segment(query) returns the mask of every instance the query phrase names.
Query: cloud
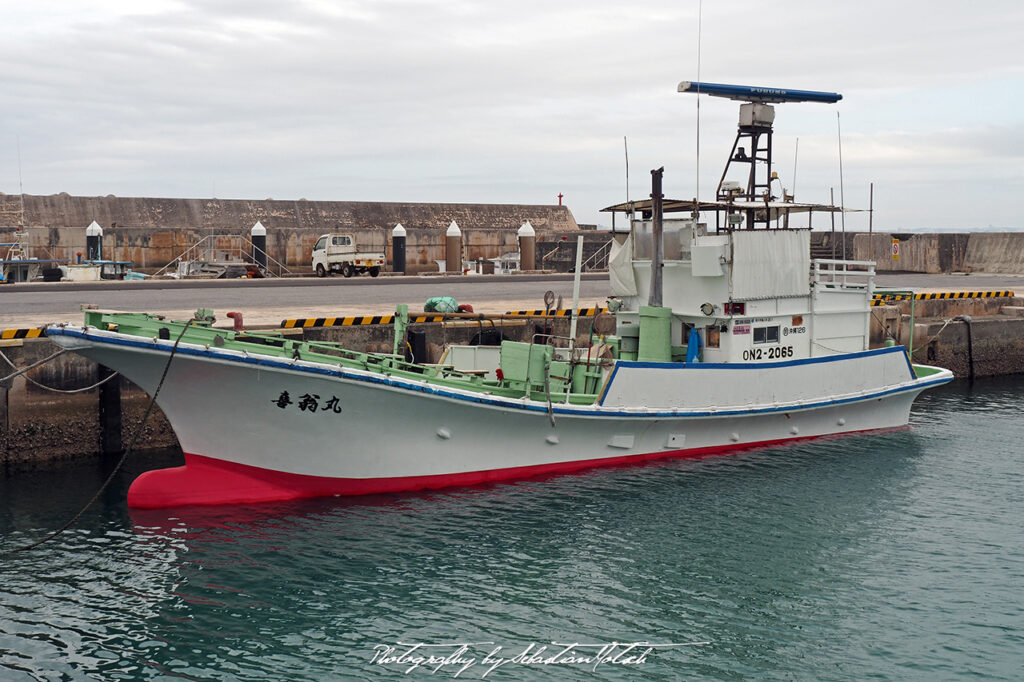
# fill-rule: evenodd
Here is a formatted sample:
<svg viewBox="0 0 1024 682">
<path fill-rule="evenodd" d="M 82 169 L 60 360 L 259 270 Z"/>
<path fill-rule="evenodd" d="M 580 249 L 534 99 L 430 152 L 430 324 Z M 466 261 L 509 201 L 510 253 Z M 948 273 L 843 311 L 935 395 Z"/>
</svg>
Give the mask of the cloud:
<svg viewBox="0 0 1024 682">
<path fill-rule="evenodd" d="M 677 81 L 697 78 L 697 2 L 458 2 L 305 0 L 291 3 L 234 0 L 76 3 L 69 0 L 19 6 L 0 30 L 0 58 L 12 65 L 0 78 L 5 98 L 0 127 L 20 139 L 26 192 L 37 193 L 252 197 L 554 204 L 560 191 L 580 222 L 608 221 L 596 210 L 625 196 L 623 136 L 630 140 L 631 196 L 647 196 L 648 169 L 666 165 L 666 192 L 687 198 L 695 191 L 696 98 L 674 92 Z M 978 216 L 985 184 L 1018 179 L 1024 60 L 1017 48 L 1024 12 L 1016 3 L 996 2 L 978 10 L 953 2 L 866 3 L 839 5 L 801 1 L 772 4 L 740 0 L 727 5 L 704 3 L 701 25 L 701 79 L 840 91 L 846 96 L 840 106 L 782 105 L 776 119 L 779 166 L 790 175 L 796 135 L 800 135 L 799 185 L 821 194 L 837 182 L 835 109 L 841 111 L 847 177 L 881 178 L 911 205 L 922 206 L 926 180 L 939 187 L 952 174 L 975 193 L 969 210 L 950 209 L 927 220 L 999 222 Z M 736 103 L 702 98 L 701 192 L 715 184 L 736 127 Z M 0 191 L 15 191 L 18 160 L 0 147 Z M 994 216 L 1019 215 L 1020 199 L 986 197 L 986 209 Z"/>
</svg>

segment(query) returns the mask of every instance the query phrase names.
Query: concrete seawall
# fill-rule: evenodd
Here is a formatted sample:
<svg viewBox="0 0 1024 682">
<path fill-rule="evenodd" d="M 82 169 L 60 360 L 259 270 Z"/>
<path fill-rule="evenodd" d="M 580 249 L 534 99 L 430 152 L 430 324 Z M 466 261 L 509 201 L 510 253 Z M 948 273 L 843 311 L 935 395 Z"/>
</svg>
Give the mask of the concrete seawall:
<svg viewBox="0 0 1024 682">
<path fill-rule="evenodd" d="M 923 321 L 915 324 L 913 361 L 948 368 L 958 377 L 982 377 L 1024 373 L 1024 318 L 1016 317 L 991 316 L 987 317 L 972 317 L 970 321 L 952 319 Z"/>
<path fill-rule="evenodd" d="M 94 385 L 102 379 L 104 368 L 73 354 L 64 354 L 12 381 L 0 383 L 0 462 L 6 466 L 31 464 L 44 461 L 95 455 L 103 451 L 104 429 L 115 427 L 122 433 L 135 433 L 150 398 L 140 389 L 121 377 L 115 377 L 102 386 L 77 393 L 57 393 L 40 388 L 38 384 L 64 391 L 74 391 Z M 0 350 L 15 366 L 24 367 L 47 357 L 59 349 L 44 338 L 20 342 L 0 342 Z M 156 407 L 139 441 L 147 449 L 177 446 L 177 440 L 170 425 Z M 101 407 L 114 394 L 118 396 L 119 414 L 114 421 L 109 409 L 101 411 Z M 14 371 L 4 362 L 0 374 L 5 376 Z"/>
<path fill-rule="evenodd" d="M 1024 273 L 1024 233 L 976 233 L 969 236 L 965 257 L 965 269 L 969 271 L 996 273 L 1008 273 L 1017 274 Z"/>
<path fill-rule="evenodd" d="M 1024 232 L 972 232 L 974 233 L 938 234 L 881 233 L 870 234 L 860 233 L 853 235 L 853 260 L 875 261 L 877 271 L 917 272 L 922 273 L 979 272 L 998 274 L 1024 274 Z M 892 256 L 893 238 L 899 239 L 899 258 L 894 260 Z"/>
</svg>

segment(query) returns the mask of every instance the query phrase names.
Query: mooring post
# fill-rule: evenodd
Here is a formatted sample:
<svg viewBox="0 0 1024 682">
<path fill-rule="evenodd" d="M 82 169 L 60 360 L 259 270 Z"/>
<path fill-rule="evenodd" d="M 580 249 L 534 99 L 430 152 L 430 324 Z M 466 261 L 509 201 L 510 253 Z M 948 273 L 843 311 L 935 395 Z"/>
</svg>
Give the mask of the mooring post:
<svg viewBox="0 0 1024 682">
<path fill-rule="evenodd" d="M 522 224 L 517 233 L 520 257 L 520 271 L 531 271 L 536 269 L 536 231 L 528 220 L 527 221 Z"/>
<path fill-rule="evenodd" d="M 456 222 L 453 220 L 446 232 L 446 272 L 451 273 L 461 273 L 462 269 L 462 233 Z"/>
<path fill-rule="evenodd" d="M 399 223 L 392 229 L 392 271 L 406 274 L 406 229 Z"/>
<path fill-rule="evenodd" d="M 9 426 L 8 403 L 8 392 L 9 388 L 6 381 L 0 384 L 0 463 L 6 464 L 8 459 L 8 440 Z"/>
<path fill-rule="evenodd" d="M 100 437 L 100 451 L 102 455 L 111 455 L 123 453 L 122 432 L 121 379 L 118 377 L 104 382 L 99 388 L 99 415 Z M 106 379 L 114 374 L 111 369 L 103 365 L 98 365 L 98 381 Z"/>
<path fill-rule="evenodd" d="M 259 266 L 261 270 L 265 272 L 268 266 L 268 256 L 266 251 L 267 245 L 267 231 L 260 221 L 257 221 L 252 227 L 250 231 L 250 240 L 252 247 L 252 252 L 251 256 L 254 263 Z"/>
</svg>

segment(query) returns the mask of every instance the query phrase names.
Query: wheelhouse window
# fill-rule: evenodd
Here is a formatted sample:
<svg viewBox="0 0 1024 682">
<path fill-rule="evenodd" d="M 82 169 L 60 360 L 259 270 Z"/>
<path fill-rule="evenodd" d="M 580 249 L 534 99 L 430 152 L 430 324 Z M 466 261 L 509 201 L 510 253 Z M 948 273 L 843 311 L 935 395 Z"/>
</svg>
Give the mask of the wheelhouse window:
<svg viewBox="0 0 1024 682">
<path fill-rule="evenodd" d="M 772 326 L 768 327 L 755 327 L 753 330 L 753 344 L 779 343 L 779 326 Z"/>
<path fill-rule="evenodd" d="M 717 324 L 715 325 L 706 326 L 705 333 L 706 347 L 711 348 L 720 348 L 720 328 Z"/>
</svg>

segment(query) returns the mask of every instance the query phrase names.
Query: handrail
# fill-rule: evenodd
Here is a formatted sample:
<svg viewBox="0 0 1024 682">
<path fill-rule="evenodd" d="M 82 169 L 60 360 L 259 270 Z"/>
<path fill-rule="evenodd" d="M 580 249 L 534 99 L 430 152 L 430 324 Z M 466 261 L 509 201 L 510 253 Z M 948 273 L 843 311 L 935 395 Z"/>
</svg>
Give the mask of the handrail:
<svg viewBox="0 0 1024 682">
<path fill-rule="evenodd" d="M 152 277 L 158 276 L 173 265 L 183 260 L 187 260 L 187 257 L 191 252 L 199 250 L 197 248 L 213 236 L 211 235 L 207 235 L 191 246 L 154 273 L 153 273 Z"/>
<path fill-rule="evenodd" d="M 581 272 L 585 272 L 589 270 L 594 270 L 607 269 L 608 262 L 608 258 L 614 238 L 610 239 L 582 263 L 581 268 Z M 554 256 L 561 250 L 561 245 L 569 242 L 559 242 L 559 243 L 542 256 L 541 255 L 540 263 L 542 270 L 545 263 Z M 602 263 L 602 258 L 604 268 L 600 267 Z"/>
<path fill-rule="evenodd" d="M 549 258 L 559 252 L 561 244 L 559 243 L 545 254 L 541 258 L 541 264 L 542 268 Z"/>
<path fill-rule="evenodd" d="M 584 272 L 590 269 L 606 270 L 608 267 L 608 261 L 613 240 L 615 239 L 611 239 L 604 244 L 593 254 L 582 263 L 580 272 Z M 603 269 L 600 265 L 603 257 Z"/>
<path fill-rule="evenodd" d="M 236 243 L 223 252 L 237 255 L 240 261 L 253 263 L 252 252 L 257 251 L 267 257 L 268 266 L 261 269 L 266 276 L 283 276 L 284 273 L 293 274 L 284 264 L 271 256 L 264 250 L 256 247 L 246 235 L 215 235 L 211 234 L 203 237 L 198 241 L 154 273 L 153 277 L 159 276 L 173 266 L 177 266 L 179 262 L 191 260 L 199 260 L 199 251 L 201 246 L 215 238 L 229 238 Z M 213 251 L 212 245 L 207 244 L 206 250 Z M 270 269 L 270 264 L 276 265 L 276 272 Z"/>
</svg>

